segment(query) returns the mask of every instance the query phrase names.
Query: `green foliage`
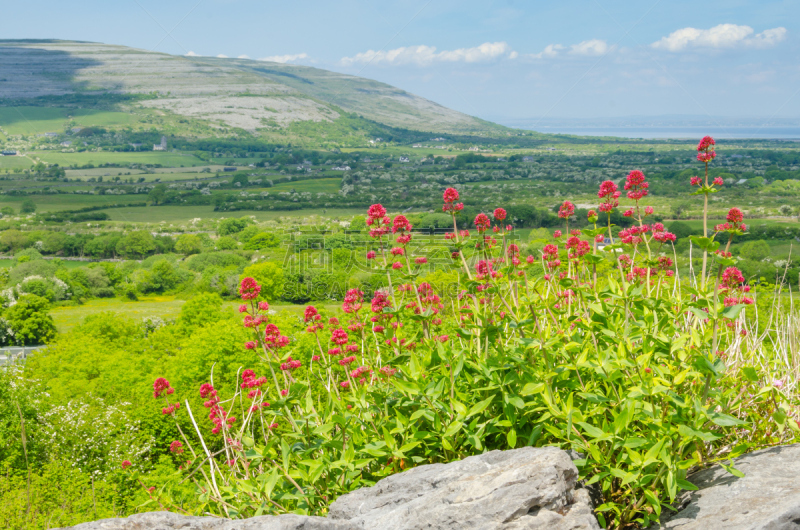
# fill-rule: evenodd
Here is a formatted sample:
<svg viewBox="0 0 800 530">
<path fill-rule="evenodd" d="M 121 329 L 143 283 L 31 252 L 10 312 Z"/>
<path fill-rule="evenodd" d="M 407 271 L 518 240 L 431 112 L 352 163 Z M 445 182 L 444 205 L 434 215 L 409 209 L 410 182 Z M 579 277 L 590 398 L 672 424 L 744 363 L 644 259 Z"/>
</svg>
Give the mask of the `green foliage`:
<svg viewBox="0 0 800 530">
<path fill-rule="evenodd" d="M 761 261 L 768 257 L 771 253 L 769 245 L 763 240 L 759 240 L 755 241 L 749 241 L 744 243 L 741 247 L 739 253 L 743 258 L 754 261 Z"/>
<path fill-rule="evenodd" d="M 216 246 L 217 250 L 224 251 L 235 250 L 238 248 L 238 244 L 236 240 L 232 237 L 228 236 L 224 236 L 216 239 Z"/>
<path fill-rule="evenodd" d="M 198 236 L 191 234 L 181 234 L 176 241 L 175 250 L 185 255 L 199 254 L 203 249 L 202 241 Z"/>
<path fill-rule="evenodd" d="M 126 257 L 136 259 L 142 259 L 156 249 L 156 244 L 152 235 L 148 231 L 141 230 L 131 232 L 119 240 L 116 246 L 116 252 Z"/>
<path fill-rule="evenodd" d="M 278 264 L 271 262 L 264 262 L 247 266 L 240 275 L 240 281 L 246 277 L 253 277 L 261 286 L 260 296 L 264 299 L 271 302 L 280 298 L 284 291 L 284 275 L 283 271 Z"/>
<path fill-rule="evenodd" d="M 20 204 L 20 212 L 24 214 L 30 214 L 36 212 L 36 205 L 32 199 L 27 198 Z"/>
<path fill-rule="evenodd" d="M 217 232 L 218 236 L 225 236 L 235 234 L 240 232 L 248 226 L 249 222 L 249 218 L 227 218 L 220 221 L 218 225 Z"/>
<path fill-rule="evenodd" d="M 275 248 L 279 246 L 282 240 L 275 234 L 271 232 L 259 232 L 248 240 L 244 247 L 245 250 L 261 250 L 271 248 Z"/>
<path fill-rule="evenodd" d="M 5 311 L 5 317 L 13 333 L 13 342 L 20 345 L 43 344 L 52 340 L 56 334 L 56 329 L 52 317 L 48 314 L 49 304 L 48 300 L 34 294 L 25 294 L 20 296 L 16 303 Z"/>
</svg>

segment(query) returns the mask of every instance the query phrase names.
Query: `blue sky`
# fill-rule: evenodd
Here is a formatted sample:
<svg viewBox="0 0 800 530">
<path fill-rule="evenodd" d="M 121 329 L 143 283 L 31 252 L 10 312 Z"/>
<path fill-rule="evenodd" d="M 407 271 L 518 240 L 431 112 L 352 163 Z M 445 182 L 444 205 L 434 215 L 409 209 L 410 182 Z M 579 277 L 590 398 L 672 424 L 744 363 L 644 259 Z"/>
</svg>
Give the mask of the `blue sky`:
<svg viewBox="0 0 800 530">
<path fill-rule="evenodd" d="M 105 42 L 176 54 L 220 55 L 288 61 L 380 80 L 472 115 L 500 122 L 533 118 L 589 118 L 619 116 L 653 116 L 669 114 L 766 118 L 800 116 L 800 1 L 633 1 L 408 0 L 373 2 L 354 0 L 332 2 L 301 0 L 290 2 L 235 0 L 136 0 L 63 2 L 44 0 L 37 2 L 15 2 L 4 5 L 2 38 L 55 38 Z"/>
</svg>

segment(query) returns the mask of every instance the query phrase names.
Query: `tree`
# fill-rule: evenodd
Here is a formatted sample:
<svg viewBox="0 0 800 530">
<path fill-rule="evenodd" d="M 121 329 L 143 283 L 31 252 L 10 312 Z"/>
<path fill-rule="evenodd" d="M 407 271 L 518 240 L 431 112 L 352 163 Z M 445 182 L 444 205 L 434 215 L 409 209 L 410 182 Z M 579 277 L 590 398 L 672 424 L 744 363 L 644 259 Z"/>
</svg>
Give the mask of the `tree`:
<svg viewBox="0 0 800 530">
<path fill-rule="evenodd" d="M 219 236 L 223 236 L 235 234 L 241 232 L 249 223 L 248 219 L 244 218 L 228 218 L 220 221 L 217 231 Z"/>
<path fill-rule="evenodd" d="M 27 198 L 21 203 L 20 212 L 24 214 L 33 213 L 36 211 L 36 206 L 32 199 Z"/>
<path fill-rule="evenodd" d="M 236 240 L 228 235 L 224 237 L 220 237 L 216 242 L 216 250 L 235 250 L 238 248 L 238 244 Z"/>
<path fill-rule="evenodd" d="M 670 232 L 674 233 L 677 239 L 685 238 L 695 233 L 695 232 L 688 223 L 677 221 L 670 224 L 668 228 Z"/>
<path fill-rule="evenodd" d="M 148 199 L 152 202 L 153 206 L 163 202 L 166 195 L 166 189 L 167 189 L 165 184 L 158 184 L 150 191 L 148 195 Z"/>
<path fill-rule="evenodd" d="M 186 255 L 199 254 L 202 250 L 202 241 L 198 236 L 191 234 L 182 234 L 177 239 L 175 246 L 175 250 L 180 253 Z"/>
<path fill-rule="evenodd" d="M 56 336 L 56 328 L 52 318 L 48 313 L 50 303 L 44 298 L 31 294 L 27 294 L 20 297 L 15 305 L 11 306 L 6 312 L 5 316 L 14 334 L 14 340 L 17 344 L 26 345 L 47 343 Z"/>
<path fill-rule="evenodd" d="M 284 289 L 284 275 L 283 271 L 276 263 L 270 262 L 263 262 L 246 267 L 240 277 L 240 281 L 246 277 L 253 277 L 261 287 L 260 296 L 268 301 L 273 301 L 278 299 L 282 296 Z"/>
<path fill-rule="evenodd" d="M 130 258 L 142 258 L 154 250 L 156 246 L 153 236 L 148 231 L 133 231 L 118 241 L 116 247 L 116 251 L 120 254 Z"/>
<path fill-rule="evenodd" d="M 0 208 L 0 213 L 4 216 L 11 216 L 15 214 L 15 210 L 11 207 L 7 206 L 3 206 L 5 207 Z"/>
<path fill-rule="evenodd" d="M 755 261 L 761 261 L 770 255 L 771 250 L 768 244 L 763 240 L 759 240 L 755 241 L 749 241 L 743 244 L 740 250 L 740 254 L 743 258 Z"/>
<path fill-rule="evenodd" d="M 244 248 L 246 250 L 259 250 L 267 248 L 275 248 L 280 245 L 281 239 L 273 233 L 261 232 L 249 239 Z"/>
</svg>

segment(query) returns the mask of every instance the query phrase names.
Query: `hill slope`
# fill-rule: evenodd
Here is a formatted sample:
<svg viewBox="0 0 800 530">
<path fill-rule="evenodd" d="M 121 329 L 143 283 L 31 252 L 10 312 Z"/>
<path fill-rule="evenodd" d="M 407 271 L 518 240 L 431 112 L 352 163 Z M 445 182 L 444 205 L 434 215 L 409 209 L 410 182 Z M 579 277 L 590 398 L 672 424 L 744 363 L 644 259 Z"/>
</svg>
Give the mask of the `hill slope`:
<svg viewBox="0 0 800 530">
<path fill-rule="evenodd" d="M 282 127 L 297 121 L 333 121 L 344 111 L 358 114 L 370 120 L 390 126 L 423 131 L 463 133 L 502 131 L 503 127 L 455 111 L 386 84 L 354 76 L 308 67 L 244 59 L 177 56 L 107 44 L 68 41 L 6 41 L 0 41 L 0 99 L 11 100 L 48 96 L 122 94 L 158 94 L 158 98 L 144 100 L 137 104 L 206 121 L 213 126 L 237 127 L 252 131 L 265 127 Z"/>
</svg>

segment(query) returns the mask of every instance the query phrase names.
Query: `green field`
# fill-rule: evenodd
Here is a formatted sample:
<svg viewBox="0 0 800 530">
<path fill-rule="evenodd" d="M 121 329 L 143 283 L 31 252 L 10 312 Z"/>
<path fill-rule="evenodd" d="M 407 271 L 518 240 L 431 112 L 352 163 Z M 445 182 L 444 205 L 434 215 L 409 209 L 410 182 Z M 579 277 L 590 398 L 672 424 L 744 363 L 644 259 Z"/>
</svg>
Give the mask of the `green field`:
<svg viewBox="0 0 800 530">
<path fill-rule="evenodd" d="M 62 306 L 53 308 L 50 313 L 54 320 L 59 332 L 63 333 L 81 323 L 86 317 L 106 312 L 111 312 L 124 318 L 139 320 L 149 317 L 157 317 L 168 320 L 177 318 L 185 300 L 177 299 L 173 296 L 154 296 L 152 297 L 143 297 L 136 301 L 127 301 L 114 298 L 106 299 L 95 299 L 78 306 Z M 272 308 L 277 311 L 289 311 L 300 315 L 305 307 L 296 305 L 273 304 Z M 224 302 L 224 306 L 233 311 L 240 305 L 239 301 Z M 330 311 L 340 306 L 336 303 L 316 305 L 318 307 L 324 307 Z"/>
<path fill-rule="evenodd" d="M 328 193 L 337 193 L 341 185 L 341 178 L 321 178 L 317 179 L 291 182 L 278 183 L 271 188 L 267 188 L 258 191 L 283 192 L 293 190 L 297 192 Z"/>
<path fill-rule="evenodd" d="M 146 200 L 146 195 L 109 195 L 60 194 L 56 195 L 34 195 L 29 197 L 23 196 L 0 195 L 0 207 L 5 206 L 10 206 L 18 211 L 21 202 L 28 198 L 32 199 L 37 207 L 37 212 L 47 212 L 78 209 L 86 207 L 97 206 L 104 206 L 116 204 L 127 204 L 135 202 L 142 202 Z"/>
<path fill-rule="evenodd" d="M 106 210 L 112 221 L 137 222 L 145 222 L 156 223 L 161 221 L 175 223 L 185 222 L 195 218 L 224 218 L 252 216 L 259 221 L 274 220 L 281 217 L 290 218 L 305 217 L 324 214 L 322 209 L 258 211 L 249 210 L 225 212 L 215 211 L 211 205 L 201 206 L 169 206 L 122 208 L 115 208 Z M 326 209 L 325 217 L 349 217 L 364 213 L 362 209 Z M 126 196 L 130 197 L 141 197 L 139 196 Z"/>
<path fill-rule="evenodd" d="M 48 132 L 63 133 L 66 127 L 100 127 L 129 126 L 139 122 L 137 116 L 130 113 L 85 109 L 46 107 L 15 106 L 17 107 L 0 107 L 0 125 L 9 135 L 19 135 L 42 134 Z"/>
<path fill-rule="evenodd" d="M 48 164 L 58 164 L 63 167 L 68 167 L 73 165 L 82 166 L 88 164 L 159 164 L 166 167 L 180 167 L 205 166 L 206 162 L 190 154 L 152 151 L 146 152 L 116 152 L 106 151 L 96 152 L 64 153 L 48 151 L 37 151 L 29 154 L 33 157 L 37 157 Z"/>
<path fill-rule="evenodd" d="M 17 168 L 24 169 L 29 167 L 33 165 L 33 163 L 29 158 L 22 156 L 2 156 L 0 159 L 0 170 L 8 170 Z"/>
</svg>

